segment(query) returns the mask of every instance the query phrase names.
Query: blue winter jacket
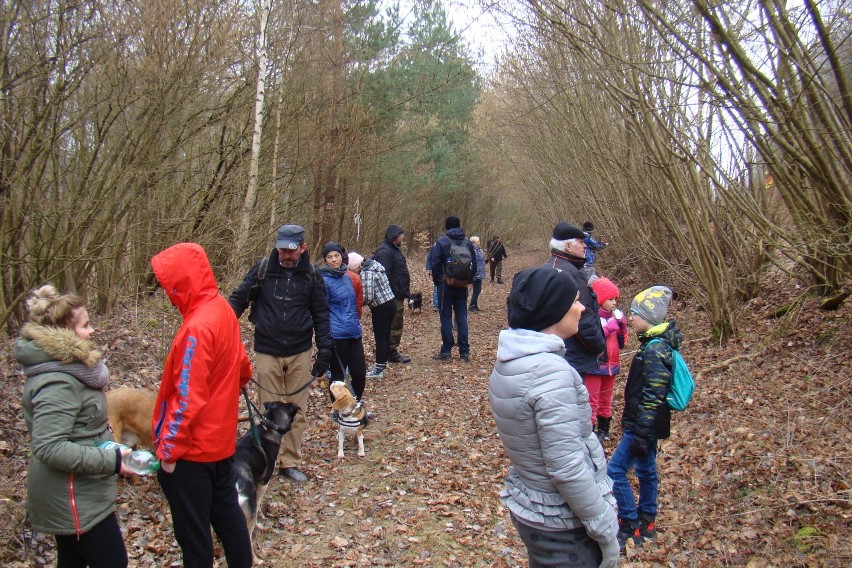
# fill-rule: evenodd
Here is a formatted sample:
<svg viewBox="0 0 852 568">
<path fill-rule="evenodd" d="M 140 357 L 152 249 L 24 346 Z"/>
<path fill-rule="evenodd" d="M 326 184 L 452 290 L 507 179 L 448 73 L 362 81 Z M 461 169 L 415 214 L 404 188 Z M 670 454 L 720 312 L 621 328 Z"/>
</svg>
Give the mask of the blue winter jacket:
<svg viewBox="0 0 852 568">
<path fill-rule="evenodd" d="M 357 302 L 355 290 L 351 279 L 343 273 L 339 274 L 331 271 L 324 267 L 320 269 L 327 293 L 330 312 L 331 335 L 333 339 L 356 339 L 362 337 L 362 329 L 360 319 L 357 312 Z"/>
</svg>

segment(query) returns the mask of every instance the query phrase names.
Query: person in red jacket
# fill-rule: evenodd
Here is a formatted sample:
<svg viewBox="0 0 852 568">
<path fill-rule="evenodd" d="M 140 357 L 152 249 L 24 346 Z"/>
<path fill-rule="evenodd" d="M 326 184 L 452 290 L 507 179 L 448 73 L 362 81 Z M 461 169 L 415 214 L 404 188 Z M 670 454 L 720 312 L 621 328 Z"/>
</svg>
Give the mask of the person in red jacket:
<svg viewBox="0 0 852 568">
<path fill-rule="evenodd" d="M 173 341 L 164 367 L 152 421 L 154 446 L 161 463 L 158 480 L 170 505 L 176 539 L 182 549 L 184 567 L 212 567 L 214 558 L 211 525 L 222 543 L 229 568 L 250 567 L 252 563 L 251 545 L 244 517 L 238 503 L 232 457 L 235 452 L 240 388 L 246 385 L 252 376 L 252 368 L 241 338 L 239 326 L 233 310 L 220 293 L 207 256 L 200 244 L 180 243 L 163 250 L 150 260 L 154 274 L 172 303 L 180 312 L 184 320 Z"/>
</svg>

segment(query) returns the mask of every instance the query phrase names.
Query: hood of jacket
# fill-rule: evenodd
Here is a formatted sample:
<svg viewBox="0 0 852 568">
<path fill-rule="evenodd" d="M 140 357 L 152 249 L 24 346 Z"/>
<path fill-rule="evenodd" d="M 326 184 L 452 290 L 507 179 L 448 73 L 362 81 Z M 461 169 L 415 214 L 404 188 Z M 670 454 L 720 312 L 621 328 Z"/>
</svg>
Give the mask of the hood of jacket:
<svg viewBox="0 0 852 568">
<path fill-rule="evenodd" d="M 153 257 L 151 263 L 155 275 L 160 284 L 166 292 L 171 302 L 180 312 L 182 316 L 186 317 L 198 306 L 209 301 L 218 295 L 218 287 L 208 258 L 203 248 L 195 243 L 179 243 L 164 250 Z"/>
<path fill-rule="evenodd" d="M 447 230 L 445 234 L 448 238 L 452 240 L 465 240 L 465 233 L 463 229 L 458 227 Z"/>
<path fill-rule="evenodd" d="M 654 339 L 658 339 L 669 345 L 671 348 L 679 350 L 683 340 L 683 336 L 676 323 L 675 320 L 670 320 L 655 326 L 643 333 L 638 334 L 638 338 L 643 345 L 649 341 Z"/>
<path fill-rule="evenodd" d="M 14 352 L 16 360 L 23 366 L 29 366 L 52 361 L 58 361 L 66 364 L 80 362 L 91 368 L 100 360 L 103 355 L 94 342 L 82 339 L 71 329 L 52 326 L 46 326 L 28 322 L 22 327 L 19 339 L 15 342 Z"/>
<path fill-rule="evenodd" d="M 400 225 L 390 224 L 386 230 L 385 235 L 385 242 L 390 243 L 398 236 L 403 233 L 404 233 L 404 229 Z"/>
<path fill-rule="evenodd" d="M 375 272 L 386 273 L 384 266 L 380 263 L 374 260 L 370 259 L 364 259 L 362 266 L 362 271 L 371 271 Z"/>
<path fill-rule="evenodd" d="M 563 340 L 556 335 L 543 333 L 531 330 L 510 328 L 500 331 L 498 341 L 497 360 L 505 362 L 540 353 L 554 353 L 561 356 L 566 352 Z"/>
</svg>

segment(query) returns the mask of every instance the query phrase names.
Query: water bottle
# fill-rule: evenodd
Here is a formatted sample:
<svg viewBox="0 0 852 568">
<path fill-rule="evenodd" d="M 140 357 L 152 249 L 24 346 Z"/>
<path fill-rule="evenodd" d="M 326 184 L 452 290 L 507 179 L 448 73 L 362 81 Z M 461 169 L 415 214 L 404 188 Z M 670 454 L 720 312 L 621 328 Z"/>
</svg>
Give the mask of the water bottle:
<svg viewBox="0 0 852 568">
<path fill-rule="evenodd" d="M 138 475 L 148 475 L 160 469 L 160 463 L 156 456 L 147 450 L 139 449 L 123 456 L 122 461 L 132 472 Z"/>
<path fill-rule="evenodd" d="M 147 475 L 157 471 L 160 467 L 160 463 L 156 456 L 147 450 L 138 449 L 122 455 L 122 461 L 129 470 L 138 475 Z M 114 441 L 105 441 L 99 445 L 100 448 L 113 451 L 117 448 L 123 449 L 131 449 L 127 446 Z"/>
</svg>

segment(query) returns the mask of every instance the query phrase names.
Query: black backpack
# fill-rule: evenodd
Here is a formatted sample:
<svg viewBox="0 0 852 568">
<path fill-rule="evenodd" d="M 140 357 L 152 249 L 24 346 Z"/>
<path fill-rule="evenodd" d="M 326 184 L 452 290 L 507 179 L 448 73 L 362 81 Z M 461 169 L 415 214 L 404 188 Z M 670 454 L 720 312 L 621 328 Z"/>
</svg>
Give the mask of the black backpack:
<svg viewBox="0 0 852 568">
<path fill-rule="evenodd" d="M 257 314 L 256 312 L 257 300 L 259 296 L 261 288 L 265 279 L 269 261 L 269 257 L 265 257 L 261 261 L 253 284 L 249 292 L 249 299 L 250 303 L 248 319 L 253 325 L 256 321 Z"/>
<path fill-rule="evenodd" d="M 448 253 L 444 263 L 443 280 L 448 286 L 463 288 L 469 285 L 474 276 L 475 272 L 474 260 L 465 240 L 460 244 L 451 242 Z"/>
</svg>

